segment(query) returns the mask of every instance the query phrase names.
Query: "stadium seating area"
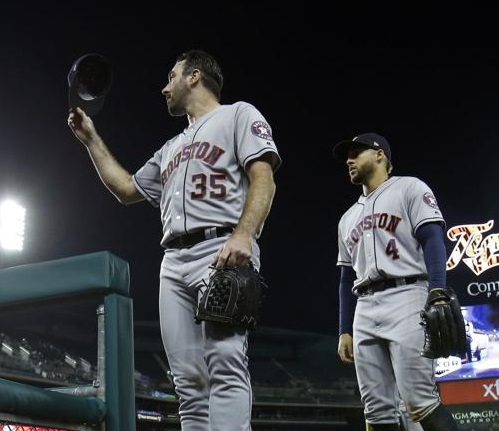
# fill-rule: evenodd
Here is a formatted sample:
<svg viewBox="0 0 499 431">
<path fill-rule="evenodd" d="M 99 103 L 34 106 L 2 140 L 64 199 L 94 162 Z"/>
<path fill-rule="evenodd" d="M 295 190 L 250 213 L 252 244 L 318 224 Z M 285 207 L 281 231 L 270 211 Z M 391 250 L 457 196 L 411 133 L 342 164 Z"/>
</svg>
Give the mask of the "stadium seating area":
<svg viewBox="0 0 499 431">
<path fill-rule="evenodd" d="M 337 431 L 346 430 L 353 421 L 361 422 L 359 398 L 353 368 L 340 363 L 335 352 L 337 339 L 332 336 L 273 328 L 260 328 L 250 335 L 250 367 L 254 388 L 254 430 L 299 430 L 325 429 Z M 46 387 L 84 385 L 91 384 L 97 374 L 95 352 L 90 346 L 86 355 L 80 354 L 85 350 L 80 348 L 75 353 L 62 339 L 55 343 L 54 337 L 43 338 L 34 333 L 31 337 L 24 333 L 0 333 L 0 377 L 20 381 L 26 381 Z M 135 336 L 135 373 L 138 429 L 161 431 L 178 429 L 177 400 L 174 390 L 172 377 L 161 343 L 157 323 L 149 322 L 145 326 L 143 322 L 137 325 Z"/>
</svg>

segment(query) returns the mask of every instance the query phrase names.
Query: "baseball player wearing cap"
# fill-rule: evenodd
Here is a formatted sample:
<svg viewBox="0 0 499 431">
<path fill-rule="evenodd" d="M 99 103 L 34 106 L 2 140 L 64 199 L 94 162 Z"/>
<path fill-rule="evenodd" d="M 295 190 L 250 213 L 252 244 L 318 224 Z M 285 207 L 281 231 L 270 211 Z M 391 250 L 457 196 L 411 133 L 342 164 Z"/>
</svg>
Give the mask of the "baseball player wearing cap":
<svg viewBox="0 0 499 431">
<path fill-rule="evenodd" d="M 274 172 L 281 163 L 268 122 L 253 105 L 245 102 L 223 105 L 219 103 L 223 81 L 220 67 L 212 56 L 202 51 L 194 50 L 180 55 L 168 75 L 168 82 L 162 91 L 172 116 L 187 116 L 189 124 L 183 132 L 170 139 L 132 176 L 114 158 L 96 131 L 92 121 L 79 106 L 70 112 L 68 123 L 74 134 L 86 147 L 101 179 L 120 202 L 128 204 L 146 200 L 159 209 L 163 227 L 162 245 L 165 251 L 160 270 L 159 306 L 161 334 L 180 404 L 179 411 L 182 431 L 251 431 L 252 395 L 247 357 L 248 337 L 247 331 L 224 323 L 195 321 L 195 311 L 213 266 L 217 267 L 252 264 L 260 269 L 260 253 L 257 241 L 271 206 L 275 191 Z"/>
<path fill-rule="evenodd" d="M 434 360 L 423 357 L 420 352 L 424 344 L 424 330 L 420 323 L 420 312 L 424 307 L 429 289 L 446 287 L 446 251 L 444 241 L 445 222 L 433 193 L 427 184 L 415 177 L 403 176 L 392 176 L 391 150 L 387 140 L 377 133 L 365 133 L 338 143 L 333 149 L 334 157 L 346 163 L 351 183 L 362 187 L 363 192 L 358 199 L 342 216 L 338 225 L 338 255 L 337 264 L 341 269 L 339 288 L 339 335 L 338 354 L 343 362 L 354 363 L 368 428 L 374 431 L 399 431 L 399 402 L 401 398 L 412 420 L 419 423 L 425 431 L 457 431 L 457 426 L 449 412 L 441 403 L 434 377 Z"/>
</svg>

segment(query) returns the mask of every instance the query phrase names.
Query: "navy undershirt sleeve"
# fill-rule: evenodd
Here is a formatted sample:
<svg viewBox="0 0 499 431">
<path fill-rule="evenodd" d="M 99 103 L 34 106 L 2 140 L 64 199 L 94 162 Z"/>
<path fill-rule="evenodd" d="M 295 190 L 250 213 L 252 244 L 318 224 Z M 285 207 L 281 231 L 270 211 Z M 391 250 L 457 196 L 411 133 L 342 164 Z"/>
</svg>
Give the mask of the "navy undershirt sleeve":
<svg viewBox="0 0 499 431">
<path fill-rule="evenodd" d="M 346 266 L 341 266 L 341 271 L 339 287 L 339 335 L 346 333 L 352 335 L 353 331 L 353 321 L 357 297 L 353 294 L 352 289 L 356 275 L 352 267 Z"/>
<path fill-rule="evenodd" d="M 429 289 L 436 288 L 441 288 L 446 286 L 446 265 L 447 255 L 444 240 L 444 229 L 440 223 L 427 223 L 420 227 L 416 232 L 416 237 L 422 247 L 424 255 L 424 260 L 427 268 L 429 280 Z"/>
</svg>

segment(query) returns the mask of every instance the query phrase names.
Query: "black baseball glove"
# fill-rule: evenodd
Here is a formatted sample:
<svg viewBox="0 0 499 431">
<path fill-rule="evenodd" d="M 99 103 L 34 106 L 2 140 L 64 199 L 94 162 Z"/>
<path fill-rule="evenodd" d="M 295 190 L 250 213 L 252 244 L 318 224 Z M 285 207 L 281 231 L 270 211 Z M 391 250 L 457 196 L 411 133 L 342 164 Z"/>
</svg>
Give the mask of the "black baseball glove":
<svg viewBox="0 0 499 431">
<path fill-rule="evenodd" d="M 444 288 L 435 288 L 430 290 L 424 309 L 420 312 L 421 320 L 421 324 L 424 328 L 425 334 L 425 341 L 424 346 L 421 352 L 422 356 L 433 359 L 453 355 L 458 355 L 465 354 L 466 350 L 466 334 L 464 320 L 457 296 L 452 288 L 448 287 Z"/>
<path fill-rule="evenodd" d="M 268 288 L 262 277 L 252 264 L 244 266 L 231 266 L 213 270 L 205 289 L 198 303 L 195 315 L 196 322 L 209 321 L 221 322 L 237 326 L 250 330 L 254 330 L 259 320 L 259 315 L 265 293 Z"/>
</svg>

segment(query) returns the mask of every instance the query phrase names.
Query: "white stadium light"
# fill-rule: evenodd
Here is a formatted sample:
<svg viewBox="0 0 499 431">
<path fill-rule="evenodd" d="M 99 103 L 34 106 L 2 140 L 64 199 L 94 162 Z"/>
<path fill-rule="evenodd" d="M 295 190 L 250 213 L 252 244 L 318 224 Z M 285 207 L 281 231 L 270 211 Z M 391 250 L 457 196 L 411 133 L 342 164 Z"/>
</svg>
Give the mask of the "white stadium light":
<svg viewBox="0 0 499 431">
<path fill-rule="evenodd" d="M 0 247 L 7 250 L 15 250 L 20 251 L 23 249 L 25 228 L 25 217 L 26 209 L 15 202 L 11 200 L 7 200 L 0 204 Z"/>
</svg>

